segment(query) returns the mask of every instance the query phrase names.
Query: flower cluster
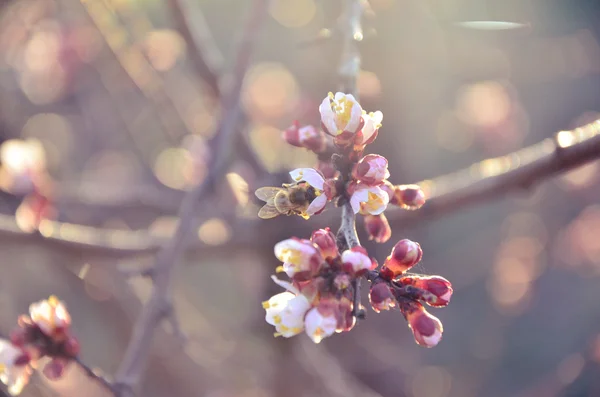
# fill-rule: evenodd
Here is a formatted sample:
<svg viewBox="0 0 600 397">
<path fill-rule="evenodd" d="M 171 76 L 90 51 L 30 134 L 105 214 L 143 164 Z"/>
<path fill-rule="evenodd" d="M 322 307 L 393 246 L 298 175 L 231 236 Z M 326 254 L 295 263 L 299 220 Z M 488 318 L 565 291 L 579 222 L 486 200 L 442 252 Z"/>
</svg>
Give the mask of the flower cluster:
<svg viewBox="0 0 600 397">
<path fill-rule="evenodd" d="M 352 95 L 338 92 L 335 95 L 331 93 L 324 99 L 319 108 L 321 116 L 321 130 L 309 125 L 301 127 L 297 122 L 283 132 L 283 137 L 289 144 L 310 150 L 318 154 L 320 160 L 316 169 L 307 168 L 297 169 L 290 172 L 293 181 L 292 185 L 284 185 L 284 189 L 288 191 L 287 201 L 268 201 L 271 197 L 257 192 L 257 196 L 267 202 L 260 217 L 268 218 L 281 214 L 296 214 L 306 218 L 321 213 L 329 202 L 333 202 L 338 206 L 349 200 L 354 213 L 365 216 L 365 228 L 370 238 L 381 243 L 386 242 L 391 236 L 391 230 L 384 212 L 390 204 L 406 209 L 418 209 L 424 204 L 425 198 L 421 189 L 416 185 L 394 185 L 388 181 L 390 175 L 386 158 L 377 154 L 362 155 L 365 147 L 376 139 L 383 117 L 380 111 L 366 113 Z M 298 198 L 293 195 L 292 189 L 310 190 L 309 194 L 302 195 Z"/>
<path fill-rule="evenodd" d="M 354 231 L 354 214 L 363 215 L 365 228 L 370 239 L 382 243 L 390 240 L 392 231 L 384 212 L 390 204 L 409 210 L 419 209 L 425 202 L 424 192 L 416 185 L 394 185 L 389 180 L 388 160 L 379 154 L 364 154 L 365 147 L 377 138 L 383 117 L 380 111 L 366 113 L 352 95 L 339 92 L 327 96 L 320 105 L 321 127 L 301 126 L 297 123 L 283 132 L 283 138 L 291 145 L 316 152 L 320 161 L 316 168 L 302 168 L 289 172 L 294 183 L 284 184 L 282 188 L 266 187 L 256 190 L 257 197 L 266 202 L 259 212 L 260 218 L 267 219 L 281 214 L 297 215 L 307 218 L 321 213 L 329 202 L 345 209 L 352 219 L 343 223 L 336 237 L 328 228 L 315 230 L 309 240 L 293 238 L 282 241 L 275 246 L 275 255 L 282 263 L 276 270 L 287 275 L 291 281 L 284 281 L 273 275 L 273 280 L 286 290 L 263 302 L 267 322 L 275 327 L 275 335 L 288 338 L 304 332 L 316 343 L 336 332 L 343 332 L 351 330 L 362 313 L 359 288 L 361 277 L 370 281 L 369 301 L 374 311 L 379 312 L 397 307 L 406 319 L 417 343 L 426 347 L 435 346 L 441 340 L 443 328 L 439 320 L 427 312 L 423 304 L 435 307 L 442 307 L 448 304 L 453 291 L 450 282 L 441 277 L 410 274 L 406 272 L 421 260 L 422 252 L 420 244 L 404 239 L 397 243 L 380 268 L 377 263 L 359 243 Z"/>
<path fill-rule="evenodd" d="M 79 344 L 76 338 L 71 335 L 70 330 L 71 319 L 65 305 L 53 295 L 48 299 L 31 304 L 29 308 L 29 316 L 23 315 L 19 317 L 18 326 L 10 335 L 10 340 L 0 339 L 0 381 L 6 384 L 11 395 L 18 395 L 27 383 L 39 359 L 43 357 L 49 357 L 50 361 L 45 364 L 42 372 L 48 379 L 57 379 L 61 377 L 70 361 L 76 357 L 79 351 Z"/>
<path fill-rule="evenodd" d="M 275 246 L 275 255 L 284 264 L 276 269 L 286 273 L 292 282 L 282 281 L 273 276 L 275 282 L 286 289 L 286 292 L 278 294 L 263 303 L 266 313 L 266 321 L 275 327 L 277 336 L 290 337 L 305 331 L 312 340 L 316 343 L 336 332 L 349 331 L 355 324 L 352 280 L 377 267 L 377 263 L 371 260 L 363 247 L 356 247 L 339 253 L 334 234 L 327 228 L 315 231 L 309 240 L 294 238 L 282 241 Z"/>
</svg>

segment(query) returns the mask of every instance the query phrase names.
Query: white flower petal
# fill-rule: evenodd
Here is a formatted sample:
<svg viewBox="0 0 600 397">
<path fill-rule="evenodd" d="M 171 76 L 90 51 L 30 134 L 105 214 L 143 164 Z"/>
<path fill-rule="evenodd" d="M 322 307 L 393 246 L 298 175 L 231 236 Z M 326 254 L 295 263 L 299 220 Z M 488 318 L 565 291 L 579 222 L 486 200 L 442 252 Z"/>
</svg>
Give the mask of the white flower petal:
<svg viewBox="0 0 600 397">
<path fill-rule="evenodd" d="M 321 195 L 317 197 L 313 200 L 309 206 L 306 211 L 307 214 L 311 216 L 323 209 L 327 203 L 327 198 L 325 194 L 321 194 Z"/>
<path fill-rule="evenodd" d="M 337 320 L 333 315 L 325 317 L 319 311 L 316 307 L 307 312 L 304 321 L 306 332 L 308 336 L 312 339 L 314 343 L 320 343 L 321 340 L 335 333 L 337 326 Z"/>
<path fill-rule="evenodd" d="M 345 250 L 342 255 L 342 263 L 351 263 L 352 267 L 355 272 L 366 269 L 370 269 L 372 265 L 371 259 L 366 255 L 360 252 L 349 250 Z"/>
<path fill-rule="evenodd" d="M 297 295 L 301 292 L 291 283 L 283 280 L 278 279 L 275 275 L 272 275 L 271 278 L 275 283 L 290 292 Z"/>
<path fill-rule="evenodd" d="M 360 203 L 362 202 L 366 202 L 368 199 L 368 193 L 367 189 L 359 189 L 352 194 L 350 201 L 350 203 L 355 214 L 360 212 Z"/>
<path fill-rule="evenodd" d="M 329 97 L 326 97 L 322 102 L 320 106 L 319 105 L 319 109 L 321 116 L 321 121 L 329 133 L 336 136 L 338 129 L 336 123 L 336 115 L 331 106 L 331 101 Z"/>
</svg>

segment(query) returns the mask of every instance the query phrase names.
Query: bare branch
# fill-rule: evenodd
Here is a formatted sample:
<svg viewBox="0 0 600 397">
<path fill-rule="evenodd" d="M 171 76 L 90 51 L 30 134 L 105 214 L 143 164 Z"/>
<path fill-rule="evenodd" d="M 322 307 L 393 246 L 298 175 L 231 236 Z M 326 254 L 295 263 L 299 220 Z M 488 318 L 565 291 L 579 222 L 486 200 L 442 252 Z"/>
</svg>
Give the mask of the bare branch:
<svg viewBox="0 0 600 397">
<path fill-rule="evenodd" d="M 86 374 L 89 377 L 93 380 L 97 382 L 104 388 L 108 390 L 111 394 L 116 395 L 116 390 L 113 386 L 110 381 L 109 381 L 103 376 L 92 368 L 83 363 L 80 357 L 75 357 L 73 360 Z"/>
<path fill-rule="evenodd" d="M 255 0 L 251 6 L 251 14 L 242 36 L 234 69 L 234 80 L 226 102 L 226 107 L 217 129 L 213 143 L 214 162 L 206 178 L 199 186 L 187 193 L 179 210 L 179 224 L 174 235 L 157 254 L 154 269 L 154 286 L 149 300 L 145 306 L 134 327 L 133 334 L 116 376 L 116 384 L 120 387 L 119 396 L 134 396 L 133 389 L 138 383 L 144 368 L 146 358 L 150 351 L 155 327 L 169 314 L 169 291 L 174 268 L 187 247 L 187 242 L 195 225 L 194 216 L 203 198 L 211 193 L 215 185 L 226 170 L 230 157 L 231 143 L 240 109 L 239 101 L 243 82 L 261 22 L 265 14 L 268 2 L 264 0 Z"/>
<path fill-rule="evenodd" d="M 168 5 L 178 30 L 188 45 L 188 53 L 197 75 L 202 78 L 211 90 L 214 97 L 218 98 L 220 93 L 219 70 L 222 68 L 223 58 L 215 43 L 211 33 L 207 26 L 207 22 L 203 14 L 197 5 L 191 4 L 190 0 L 168 0 Z"/>
<path fill-rule="evenodd" d="M 534 185 L 546 179 L 573 169 L 600 158 L 600 119 L 570 131 L 562 131 L 539 143 L 498 158 L 488 159 L 457 172 L 418 183 L 428 194 L 428 200 L 420 210 L 412 212 L 404 211 L 388 211 L 388 219 L 392 222 L 404 225 L 413 224 L 427 218 L 439 217 L 471 206 L 505 197 L 510 192 L 529 189 Z"/>
</svg>

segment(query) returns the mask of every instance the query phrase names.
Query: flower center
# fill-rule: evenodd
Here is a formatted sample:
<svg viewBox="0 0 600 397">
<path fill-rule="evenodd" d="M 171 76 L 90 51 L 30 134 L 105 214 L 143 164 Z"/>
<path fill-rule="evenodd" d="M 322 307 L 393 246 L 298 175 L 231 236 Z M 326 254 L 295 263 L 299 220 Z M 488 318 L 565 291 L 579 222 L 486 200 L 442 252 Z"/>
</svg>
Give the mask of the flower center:
<svg viewBox="0 0 600 397">
<path fill-rule="evenodd" d="M 335 100 L 333 93 L 329 93 L 329 96 L 331 104 L 331 109 L 335 112 L 336 116 L 336 124 L 340 130 L 344 130 L 350 121 L 352 109 L 354 104 L 352 101 L 345 96 L 339 100 Z"/>
</svg>

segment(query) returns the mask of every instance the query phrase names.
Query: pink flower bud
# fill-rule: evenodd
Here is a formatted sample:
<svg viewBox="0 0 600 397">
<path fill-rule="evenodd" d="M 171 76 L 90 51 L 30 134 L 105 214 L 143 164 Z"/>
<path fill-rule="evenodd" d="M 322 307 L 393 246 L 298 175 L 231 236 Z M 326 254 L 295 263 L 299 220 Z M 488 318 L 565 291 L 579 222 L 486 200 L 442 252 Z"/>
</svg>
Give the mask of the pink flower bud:
<svg viewBox="0 0 600 397">
<path fill-rule="evenodd" d="M 332 163 L 331 161 L 324 161 L 320 160 L 317 166 L 317 170 L 321 172 L 325 178 L 329 179 L 335 177 L 337 173 L 337 171 L 335 167 Z"/>
<path fill-rule="evenodd" d="M 326 146 L 326 140 L 325 135 L 323 132 L 311 125 L 300 127 L 297 121 L 291 126 L 282 132 L 282 136 L 285 141 L 291 145 L 298 147 L 302 147 L 318 153 L 324 150 Z"/>
<path fill-rule="evenodd" d="M 403 311 L 414 336 L 415 340 L 419 345 L 430 348 L 436 346 L 442 338 L 443 328 L 442 324 L 439 319 L 433 316 L 426 311 L 420 303 L 416 302 L 412 302 L 409 308 Z"/>
<path fill-rule="evenodd" d="M 378 215 L 364 215 L 364 222 L 365 228 L 369 236 L 369 240 L 374 240 L 378 243 L 385 243 L 391 238 L 392 230 L 386 217 L 383 213 Z"/>
<path fill-rule="evenodd" d="M 342 297 L 338 302 L 338 306 L 336 312 L 337 325 L 336 332 L 345 332 L 349 331 L 353 328 L 356 323 L 356 319 L 353 313 L 353 301 L 345 297 Z"/>
<path fill-rule="evenodd" d="M 369 256 L 365 248 L 360 246 L 357 246 L 343 252 L 341 257 L 343 265 L 343 269 L 347 272 L 352 274 L 359 275 L 363 274 L 370 270 L 374 269 L 377 265 Z"/>
<path fill-rule="evenodd" d="M 56 380 L 61 378 L 68 363 L 67 359 L 61 358 L 54 358 L 44 366 L 43 370 L 43 374 L 50 380 Z"/>
<path fill-rule="evenodd" d="M 399 206 L 404 209 L 410 210 L 414 210 L 418 209 L 423 206 L 426 200 L 424 193 L 418 185 L 400 185 L 396 186 L 393 186 L 394 190 L 392 195 L 390 195 L 390 202 L 391 204 Z"/>
<path fill-rule="evenodd" d="M 338 186 L 339 180 L 337 179 L 326 179 L 323 184 L 323 191 L 327 198 L 327 200 L 331 200 L 337 196 L 338 194 Z"/>
<path fill-rule="evenodd" d="M 331 229 L 327 227 L 327 228 L 314 231 L 311 236 L 311 242 L 317 246 L 320 250 L 322 257 L 326 259 L 331 259 L 336 258 L 339 254 L 335 235 L 329 230 Z"/>
<path fill-rule="evenodd" d="M 399 275 L 405 272 L 419 262 L 422 257 L 422 251 L 420 245 L 417 243 L 407 239 L 402 239 L 393 248 L 391 254 L 386 259 L 384 266 L 392 272 L 394 277 Z"/>
<path fill-rule="evenodd" d="M 389 286 L 384 282 L 379 282 L 372 286 L 369 293 L 369 297 L 370 303 L 374 311 L 379 312 L 383 310 L 388 310 L 396 305 L 396 301 Z"/>
<path fill-rule="evenodd" d="M 354 167 L 352 171 L 352 177 L 356 180 L 367 185 L 371 185 L 372 186 L 380 184 L 390 176 L 388 168 L 388 162 L 385 157 L 375 154 L 369 154 L 362 158 Z"/>
<path fill-rule="evenodd" d="M 439 276 L 422 276 L 410 275 L 402 277 L 396 281 L 400 284 L 413 286 L 419 290 L 417 298 L 434 307 L 443 307 L 448 305 L 453 292 L 451 284 L 447 279 Z"/>
</svg>

